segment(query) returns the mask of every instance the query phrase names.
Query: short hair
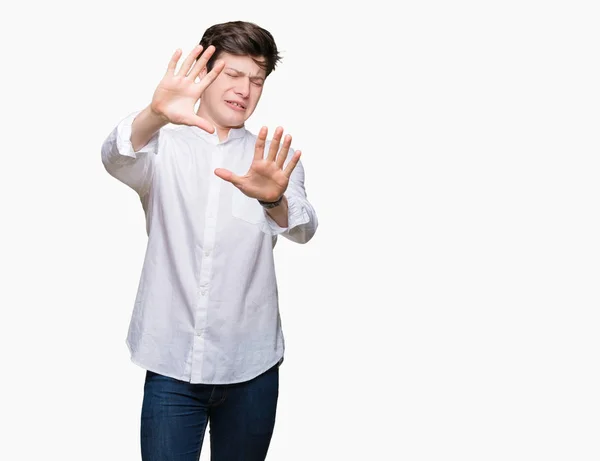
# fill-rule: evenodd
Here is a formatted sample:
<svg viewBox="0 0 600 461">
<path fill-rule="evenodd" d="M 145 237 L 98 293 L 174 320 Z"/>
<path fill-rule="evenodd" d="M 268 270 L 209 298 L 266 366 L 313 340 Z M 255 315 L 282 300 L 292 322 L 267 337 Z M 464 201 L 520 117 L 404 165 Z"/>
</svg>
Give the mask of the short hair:
<svg viewBox="0 0 600 461">
<path fill-rule="evenodd" d="M 242 56 L 248 55 L 265 71 L 267 77 L 274 69 L 281 58 L 272 34 L 263 28 L 253 23 L 244 21 L 233 21 L 225 23 L 216 24 L 206 29 L 200 42 L 205 51 L 211 45 L 215 46 L 216 50 L 215 54 L 210 58 L 207 64 L 207 72 L 212 69 L 221 52 L 226 52 L 233 55 Z M 263 57 L 264 61 L 258 59 Z"/>
</svg>

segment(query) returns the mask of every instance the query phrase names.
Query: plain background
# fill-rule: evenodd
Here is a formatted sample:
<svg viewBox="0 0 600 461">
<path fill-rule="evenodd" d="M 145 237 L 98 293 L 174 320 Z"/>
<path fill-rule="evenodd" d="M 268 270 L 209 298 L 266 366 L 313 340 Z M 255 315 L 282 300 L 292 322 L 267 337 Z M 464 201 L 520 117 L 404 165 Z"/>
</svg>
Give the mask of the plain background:
<svg viewBox="0 0 600 461">
<path fill-rule="evenodd" d="M 130 363 L 125 339 L 146 244 L 143 213 L 135 193 L 109 176 L 100 163 L 100 145 L 120 119 L 147 105 L 173 51 L 179 47 L 187 54 L 211 24 L 238 19 L 253 21 L 273 32 L 284 59 L 267 82 L 262 100 L 247 126 L 252 130 L 280 125 L 294 137 L 293 148 L 302 149 L 308 195 L 321 221 L 316 237 L 305 246 L 280 239 L 276 253 L 287 354 L 281 370 L 281 395 L 269 460 L 404 460 L 411 461 L 600 460 L 599 292 L 600 248 L 598 127 L 600 119 L 599 14 L 593 1 L 324 2 L 58 1 L 6 5 L 0 15 L 2 137 L 1 197 L 0 384 L 1 460 L 139 460 L 139 419 L 144 371 Z M 207 443 L 201 459 L 210 459 Z"/>
</svg>

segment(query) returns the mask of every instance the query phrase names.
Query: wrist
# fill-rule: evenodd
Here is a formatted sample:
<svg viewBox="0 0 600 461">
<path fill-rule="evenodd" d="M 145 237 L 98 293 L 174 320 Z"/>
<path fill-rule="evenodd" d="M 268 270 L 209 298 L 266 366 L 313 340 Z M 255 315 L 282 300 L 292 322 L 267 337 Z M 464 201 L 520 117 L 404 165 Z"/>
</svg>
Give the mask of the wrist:
<svg viewBox="0 0 600 461">
<path fill-rule="evenodd" d="M 146 119 L 147 123 L 159 129 L 166 125 L 170 122 L 167 117 L 153 108 L 151 103 L 142 111 L 145 119 Z"/>
<path fill-rule="evenodd" d="M 282 195 L 275 201 L 270 202 L 259 200 L 261 199 L 257 199 L 260 205 L 267 209 L 275 208 L 275 207 L 279 206 L 282 202 L 284 195 Z"/>
</svg>

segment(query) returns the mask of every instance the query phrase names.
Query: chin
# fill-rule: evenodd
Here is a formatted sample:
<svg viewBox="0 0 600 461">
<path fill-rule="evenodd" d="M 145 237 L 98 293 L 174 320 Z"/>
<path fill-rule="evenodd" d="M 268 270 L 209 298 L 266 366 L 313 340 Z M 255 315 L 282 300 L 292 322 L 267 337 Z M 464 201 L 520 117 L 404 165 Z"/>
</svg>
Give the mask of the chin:
<svg viewBox="0 0 600 461">
<path fill-rule="evenodd" d="M 241 114 L 238 116 L 231 116 L 225 117 L 223 118 L 224 124 L 231 128 L 237 127 L 241 127 L 245 122 L 248 118 Z"/>
</svg>

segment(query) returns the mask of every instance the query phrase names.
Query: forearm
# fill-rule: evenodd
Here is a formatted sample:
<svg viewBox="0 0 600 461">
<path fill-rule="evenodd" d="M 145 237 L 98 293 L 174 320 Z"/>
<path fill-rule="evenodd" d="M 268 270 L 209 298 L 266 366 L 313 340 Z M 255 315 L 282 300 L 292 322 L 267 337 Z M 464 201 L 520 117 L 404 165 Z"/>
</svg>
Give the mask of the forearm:
<svg viewBox="0 0 600 461">
<path fill-rule="evenodd" d="M 136 152 L 147 144 L 156 132 L 168 123 L 165 119 L 152 111 L 150 106 L 148 106 L 138 114 L 132 124 L 131 143 L 135 152 Z"/>
</svg>

